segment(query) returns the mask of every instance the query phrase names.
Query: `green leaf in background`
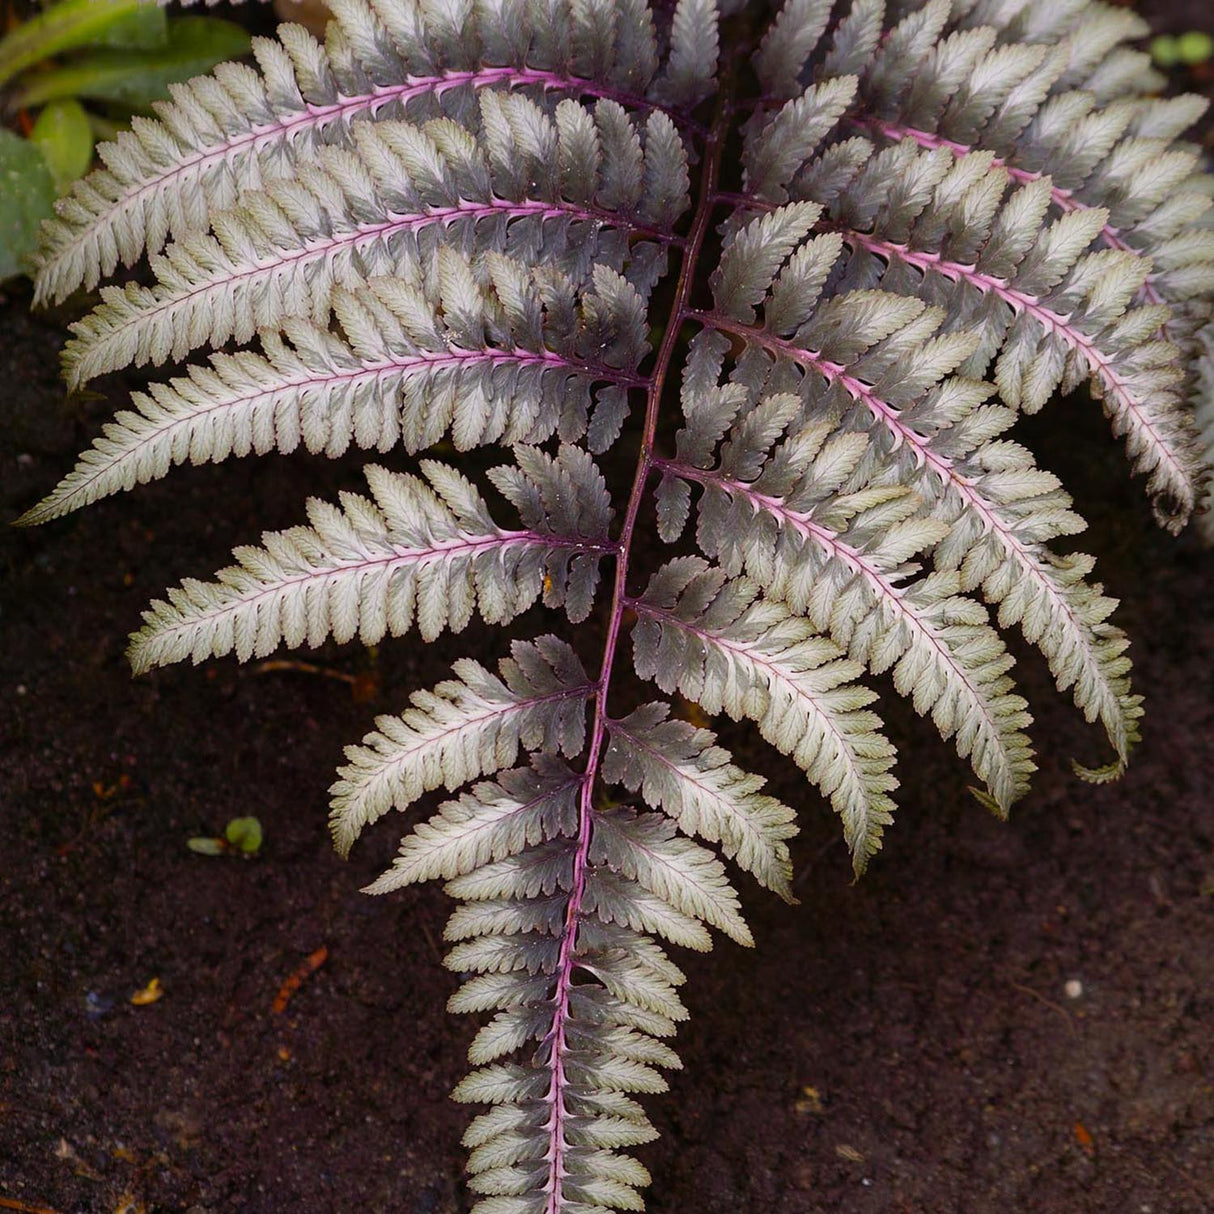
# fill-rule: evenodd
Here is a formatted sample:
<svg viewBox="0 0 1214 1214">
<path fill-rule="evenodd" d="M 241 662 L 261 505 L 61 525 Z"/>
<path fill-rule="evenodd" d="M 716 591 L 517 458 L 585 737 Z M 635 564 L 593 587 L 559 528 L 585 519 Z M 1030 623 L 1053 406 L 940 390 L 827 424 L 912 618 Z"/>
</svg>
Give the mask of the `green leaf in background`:
<svg viewBox="0 0 1214 1214">
<path fill-rule="evenodd" d="M 1206 32 L 1195 30 L 1180 35 L 1176 40 L 1178 60 L 1187 66 L 1197 66 L 1210 60 L 1214 55 L 1214 36 Z"/>
<path fill-rule="evenodd" d="M 37 146 L 0 127 L 0 281 L 23 271 L 23 259 L 35 246 L 41 220 L 52 214 L 55 192 L 51 172 Z"/>
<path fill-rule="evenodd" d="M 61 2 L 19 25 L 0 41 L 0 85 L 5 83 L 20 73 L 54 55 L 82 47 L 99 46 L 145 47 L 163 45 L 166 38 L 165 17 L 152 0 L 61 0 Z"/>
<path fill-rule="evenodd" d="M 251 817 L 239 817 L 229 820 L 225 829 L 225 837 L 228 844 L 246 855 L 255 855 L 262 845 L 263 833 L 259 819 Z"/>
<path fill-rule="evenodd" d="M 53 102 L 41 110 L 29 138 L 40 150 L 52 177 L 57 194 L 65 194 L 72 183 L 86 172 L 92 159 L 94 140 L 88 115 L 78 101 L 69 98 Z"/>
<path fill-rule="evenodd" d="M 1152 39 L 1149 45 L 1149 51 L 1155 64 L 1166 69 L 1177 66 L 1195 67 L 1209 61 L 1214 55 L 1214 35 L 1201 31 L 1189 31 L 1178 36 L 1169 34 L 1160 35 Z"/>
<path fill-rule="evenodd" d="M 13 100 L 14 107 L 34 107 L 63 97 L 80 97 L 121 103 L 144 108 L 154 101 L 168 96 L 168 85 L 207 72 L 218 63 L 246 55 L 251 42 L 246 31 L 234 23 L 212 17 L 184 17 L 170 21 L 166 46 L 154 51 L 103 50 L 87 52 L 65 65 L 29 75 L 22 80 Z"/>
<path fill-rule="evenodd" d="M 122 13 L 105 24 L 86 44 L 91 47 L 103 47 L 127 50 L 154 50 L 165 46 L 168 38 L 168 19 L 165 11 L 152 0 L 146 0 L 131 11 Z"/>
</svg>

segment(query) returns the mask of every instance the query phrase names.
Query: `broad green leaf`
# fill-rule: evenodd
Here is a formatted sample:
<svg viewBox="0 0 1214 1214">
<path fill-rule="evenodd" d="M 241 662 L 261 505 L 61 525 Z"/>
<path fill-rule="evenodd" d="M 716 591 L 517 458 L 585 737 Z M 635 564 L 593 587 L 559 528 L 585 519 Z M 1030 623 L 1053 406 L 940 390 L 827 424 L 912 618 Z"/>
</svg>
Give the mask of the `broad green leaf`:
<svg viewBox="0 0 1214 1214">
<path fill-rule="evenodd" d="M 83 46 L 129 50 L 153 50 L 166 47 L 170 22 L 163 8 L 145 1 L 131 11 L 120 14 L 101 27 Z"/>
<path fill-rule="evenodd" d="M 62 66 L 29 75 L 22 81 L 14 102 L 19 106 L 37 106 L 59 98 L 76 97 L 124 103 L 137 108 L 168 96 L 168 84 L 203 74 L 219 63 L 244 56 L 249 50 L 250 37 L 239 25 L 213 17 L 186 17 L 170 22 L 167 46 L 151 51 L 97 50 L 82 55 Z"/>
<path fill-rule="evenodd" d="M 52 56 L 80 47 L 99 46 L 147 47 L 165 44 L 164 15 L 150 0 L 62 0 L 62 2 L 19 25 L 0 42 L 0 84 Z"/>
<path fill-rule="evenodd" d="M 55 191 L 51 172 L 39 148 L 8 130 L 0 128 L 0 281 L 23 271 L 24 257 L 34 249 L 41 220 L 52 215 Z"/>
<path fill-rule="evenodd" d="M 57 194 L 61 195 L 67 192 L 73 182 L 87 171 L 92 158 L 93 148 L 93 135 L 88 116 L 78 101 L 66 97 L 43 108 L 35 123 L 30 138 L 40 151 L 50 171 Z"/>
</svg>

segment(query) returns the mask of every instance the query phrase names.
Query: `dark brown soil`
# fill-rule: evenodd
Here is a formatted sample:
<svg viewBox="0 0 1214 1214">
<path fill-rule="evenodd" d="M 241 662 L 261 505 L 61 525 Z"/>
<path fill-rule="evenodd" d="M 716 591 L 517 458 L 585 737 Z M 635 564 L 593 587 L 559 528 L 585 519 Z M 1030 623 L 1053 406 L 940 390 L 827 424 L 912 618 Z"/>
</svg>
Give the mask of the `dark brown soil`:
<svg viewBox="0 0 1214 1214">
<path fill-rule="evenodd" d="M 184 576 L 219 568 L 233 544 L 297 519 L 303 496 L 356 485 L 358 462 L 292 458 L 191 469 L 37 531 L 4 533 L 0 639 L 0 831 L 9 855 L 0 883 L 0 1207 L 69 1214 L 349 1214 L 357 1210 L 452 1214 L 469 1209 L 458 1140 L 468 1112 L 448 1101 L 474 1026 L 443 1013 L 454 979 L 439 964 L 445 898 L 437 887 L 372 900 L 357 891 L 389 862 L 400 827 L 381 823 L 343 864 L 328 846 L 325 790 L 344 744 L 467 651 L 489 660 L 500 645 L 493 633 L 385 646 L 376 668 L 380 692 L 359 704 L 346 683 L 312 673 L 255 673 L 228 660 L 130 681 L 121 650 L 144 602 Z M 836 824 L 821 800 L 737 729 L 725 733 L 743 762 L 770 770 L 776 794 L 805 811 L 796 853 L 802 906 L 746 897 L 759 948 L 685 957 L 692 1019 L 678 1042 L 686 1069 L 653 1107 L 663 1138 L 641 1153 L 655 1176 L 650 1211 L 713 1214 L 1200 1214 L 1214 1209 L 1214 791 L 1210 556 L 1154 530 L 1093 405 L 1075 399 L 1024 429 L 1045 464 L 1064 475 L 1094 527 L 1085 541 L 1122 606 L 1149 712 L 1143 745 L 1122 783 L 1093 789 L 1071 776 L 1066 758 L 1101 759 L 1098 742 L 1030 654 L 1019 665 L 1036 712 L 1042 771 L 1009 825 L 994 822 L 965 795 L 966 770 L 922 723 L 889 706 L 903 755 L 900 817 L 870 875 L 854 886 Z M 62 318 L 30 318 L 21 289 L 0 309 L 1 491 L 6 520 L 47 491 L 108 414 L 105 401 L 64 404 L 55 366 Z M 258 859 L 203 858 L 185 844 L 244 813 L 260 817 L 267 841 Z M 281 985 L 322 944 L 329 951 L 277 1016 L 270 1010 Z M 368 655 L 331 649 L 315 659 L 330 671 L 365 674 Z M 139 1007 L 130 998 L 156 977 L 164 998 Z"/>
</svg>

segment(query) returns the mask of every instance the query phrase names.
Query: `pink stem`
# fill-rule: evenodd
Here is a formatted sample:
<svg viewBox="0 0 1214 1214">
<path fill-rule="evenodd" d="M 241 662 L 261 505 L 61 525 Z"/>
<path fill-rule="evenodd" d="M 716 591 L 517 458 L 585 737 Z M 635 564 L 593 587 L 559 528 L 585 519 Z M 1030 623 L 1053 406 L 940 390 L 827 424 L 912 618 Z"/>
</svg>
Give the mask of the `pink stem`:
<svg viewBox="0 0 1214 1214">
<path fill-rule="evenodd" d="M 701 313 L 695 317 L 704 323 L 786 355 L 798 364 L 816 371 L 830 383 L 839 382 L 853 398 L 865 404 L 888 429 L 896 446 L 904 442 L 913 449 L 917 462 L 932 469 L 945 486 L 956 492 L 965 504 L 981 521 L 986 530 L 993 533 L 1030 568 L 1038 565 L 1038 557 L 995 510 L 973 479 L 956 470 L 949 459 L 932 449 L 930 441 L 902 421 L 898 412 L 877 396 L 872 388 L 846 373 L 842 367 L 822 358 L 820 354 L 800 349 L 791 343 L 716 315 Z M 1069 607 L 1060 600 L 1057 588 L 1049 584 L 1051 595 L 1071 614 Z"/>
<path fill-rule="evenodd" d="M 913 449 L 919 464 L 930 467 L 947 487 L 957 493 L 965 505 L 1025 568 L 1078 632 L 1084 628 L 1054 579 L 1048 574 L 1034 545 L 1026 543 L 1007 520 L 1000 516 L 972 478 L 957 471 L 950 460 L 932 449 L 928 440 L 901 421 L 897 411 L 878 398 L 870 387 L 842 372 L 842 368 L 811 351 L 806 351 L 754 328 L 737 324 L 714 314 L 698 314 L 696 319 L 719 329 L 766 346 L 823 375 L 830 382 L 840 382 L 853 398 L 865 403 L 886 426 L 897 445 L 904 442 Z M 833 554 L 865 577 L 884 594 L 901 601 L 903 591 L 865 562 L 862 555 L 841 542 L 835 535 L 806 516 L 789 510 L 781 500 L 754 493 L 750 486 L 669 461 L 663 464 L 677 475 L 705 484 L 714 481 L 730 492 L 740 492 L 826 546 Z"/>
<path fill-rule="evenodd" d="M 650 618 L 667 620 L 676 627 L 710 642 L 728 652 L 733 652 L 749 663 L 764 670 L 772 686 L 784 685 L 794 698 L 806 694 L 798 686 L 787 670 L 755 649 L 732 640 L 727 634 L 699 627 L 669 611 L 630 597 L 626 604 L 633 610 Z M 837 718 L 829 712 L 821 712 L 818 717 L 819 722 L 826 728 L 837 742 L 838 753 L 849 766 L 853 779 L 862 782 L 865 774 L 858 768 L 856 751 L 840 727 Z M 635 746 L 650 749 L 642 739 L 628 732 L 617 722 L 612 722 L 612 729 L 629 737 Z M 670 461 L 655 461 L 655 468 L 661 466 L 683 476 L 683 466 Z M 663 755 L 651 750 L 656 760 L 669 767 L 673 766 Z M 680 778 L 688 779 L 684 772 Z M 896 588 L 893 593 L 901 594 Z"/>
<path fill-rule="evenodd" d="M 945 483 L 964 480 L 953 470 L 951 460 L 930 448 L 930 441 L 904 422 L 899 411 L 880 398 L 873 388 L 849 373 L 843 365 L 830 361 L 817 352 L 804 349 L 759 327 L 744 324 L 718 312 L 694 311 L 687 315 L 709 328 L 740 338 L 786 357 L 797 364 L 818 373 L 830 384 L 839 383 L 855 401 L 863 404 L 884 423 L 894 441 L 895 448 L 905 444 L 912 449 L 917 465 L 930 467 Z"/>
<path fill-rule="evenodd" d="M 615 555 L 613 595 L 594 705 L 589 751 L 579 802 L 579 826 L 566 919 L 557 963 L 553 1023 L 546 1040 L 551 1044 L 551 1081 L 545 1100 L 552 1106 L 547 1128 L 551 1142 L 546 1156 L 549 1165 L 545 1214 L 561 1214 L 564 1207 L 565 1160 L 568 1081 L 565 1070 L 572 976 L 578 964 L 576 955 L 581 904 L 584 897 L 593 827 L 593 794 L 608 724 L 607 699 L 624 614 L 628 601 L 626 582 L 633 537 L 648 478 L 654 465 L 653 451 L 662 393 L 683 322 L 690 314 L 690 298 L 696 266 L 714 207 L 716 183 L 722 149 L 723 118 L 730 110 L 724 90 L 705 150 L 698 207 L 691 233 L 685 244 L 676 296 L 649 383 L 639 457 Z"/>
<path fill-rule="evenodd" d="M 946 640 L 947 624 L 933 623 L 926 611 L 905 595 L 905 589 L 896 585 L 886 571 L 880 569 L 833 531 L 813 521 L 809 515 L 789 508 L 783 500 L 756 492 L 751 485 L 725 477 L 716 472 L 697 469 L 675 461 L 662 461 L 662 467 L 679 476 L 705 485 L 716 484 L 729 494 L 745 497 L 754 508 L 768 511 L 783 525 L 789 526 L 809 538 L 831 558 L 840 560 L 864 579 L 875 594 L 877 602 L 891 606 L 910 631 L 916 634 L 936 652 L 938 659 L 967 690 L 971 711 L 981 715 L 984 728 L 999 754 L 996 763 L 1008 773 L 1010 761 L 1000 737 L 1000 723 L 993 710 L 989 693 L 979 687 L 959 652 L 950 648 Z M 994 787 L 996 775 L 985 778 L 989 789 Z M 643 610 L 651 615 L 659 613 L 645 604 Z M 675 620 L 680 627 L 687 627 L 683 621 Z M 993 695 L 998 698 L 1000 694 L 996 688 Z"/>
</svg>

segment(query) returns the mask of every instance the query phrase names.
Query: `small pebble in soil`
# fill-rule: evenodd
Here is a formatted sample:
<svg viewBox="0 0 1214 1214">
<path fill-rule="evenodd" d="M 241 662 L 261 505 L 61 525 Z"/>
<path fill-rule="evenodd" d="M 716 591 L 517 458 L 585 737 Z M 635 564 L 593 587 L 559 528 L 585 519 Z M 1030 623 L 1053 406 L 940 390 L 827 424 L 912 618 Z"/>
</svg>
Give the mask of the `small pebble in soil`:
<svg viewBox="0 0 1214 1214">
<path fill-rule="evenodd" d="M 1077 979 L 1070 979 L 1064 985 L 1064 992 L 1067 998 L 1072 1000 L 1076 1000 L 1082 997 L 1084 989 L 1081 981 Z"/>
<path fill-rule="evenodd" d="M 113 1009 L 115 1002 L 114 998 L 95 991 L 89 991 L 85 997 L 85 1004 L 86 1014 L 90 1020 L 98 1020 L 104 1016 Z"/>
<path fill-rule="evenodd" d="M 427 1186 L 415 1202 L 414 1207 L 414 1214 L 435 1214 L 439 1207 L 440 1192 L 433 1186 Z"/>
</svg>

